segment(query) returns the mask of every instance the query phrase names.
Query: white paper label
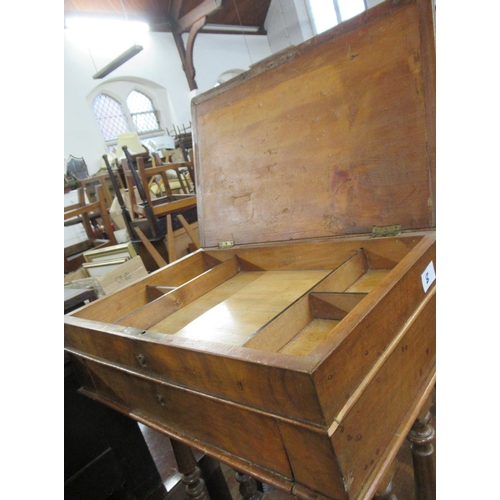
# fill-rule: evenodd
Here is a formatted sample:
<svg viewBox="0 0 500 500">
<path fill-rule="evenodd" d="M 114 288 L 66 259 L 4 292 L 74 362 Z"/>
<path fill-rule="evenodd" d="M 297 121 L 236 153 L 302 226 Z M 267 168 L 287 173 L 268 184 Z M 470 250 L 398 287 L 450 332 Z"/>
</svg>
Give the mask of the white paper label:
<svg viewBox="0 0 500 500">
<path fill-rule="evenodd" d="M 421 276 L 422 284 L 424 292 L 428 292 L 427 291 L 436 278 L 433 262 L 431 261 Z"/>
</svg>

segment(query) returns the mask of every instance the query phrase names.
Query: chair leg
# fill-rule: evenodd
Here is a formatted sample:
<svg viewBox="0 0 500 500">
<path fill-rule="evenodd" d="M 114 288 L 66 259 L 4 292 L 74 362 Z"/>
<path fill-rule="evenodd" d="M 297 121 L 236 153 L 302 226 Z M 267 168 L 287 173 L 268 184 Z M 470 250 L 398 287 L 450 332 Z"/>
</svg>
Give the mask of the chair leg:
<svg viewBox="0 0 500 500">
<path fill-rule="evenodd" d="M 169 213 L 166 218 L 167 224 L 166 244 L 168 253 L 169 263 L 171 263 L 177 260 L 175 244 L 175 241 L 173 233 L 172 217 Z"/>
<path fill-rule="evenodd" d="M 240 482 L 239 491 L 243 500 L 260 500 L 264 494 L 258 490 L 257 481 L 250 476 L 236 471 L 236 479 L 239 484 Z"/>
<path fill-rule="evenodd" d="M 154 260 L 158 267 L 163 267 L 167 265 L 167 263 L 160 254 L 154 247 L 141 230 L 141 229 L 136 226 L 135 231 L 139 237 L 144 246 Z"/>
<path fill-rule="evenodd" d="M 190 225 L 186 220 L 181 214 L 178 214 L 177 217 L 186 231 L 192 241 L 196 247 L 196 248 L 200 248 L 200 243 L 198 235 L 193 231 Z"/>
<path fill-rule="evenodd" d="M 396 496 L 393 492 L 393 484 L 392 479 L 387 486 L 386 489 L 375 495 L 374 500 L 397 500 Z"/>
<path fill-rule="evenodd" d="M 115 236 L 114 231 L 111 225 L 111 221 L 107 209 L 102 189 L 102 186 L 97 186 L 97 195 L 100 207 L 100 212 L 101 218 L 103 222 L 104 227 L 108 236 L 108 240 L 110 241 L 111 245 L 117 245 L 118 243 Z"/>
</svg>

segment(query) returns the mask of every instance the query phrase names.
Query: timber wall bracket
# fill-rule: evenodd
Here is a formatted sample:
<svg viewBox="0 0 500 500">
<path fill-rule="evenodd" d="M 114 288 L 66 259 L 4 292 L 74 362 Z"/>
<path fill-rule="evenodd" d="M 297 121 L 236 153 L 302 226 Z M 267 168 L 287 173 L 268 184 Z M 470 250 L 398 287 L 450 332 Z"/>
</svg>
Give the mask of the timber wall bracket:
<svg viewBox="0 0 500 500">
<path fill-rule="evenodd" d="M 175 42 L 181 59 L 184 72 L 185 72 L 190 90 L 196 90 L 198 87 L 195 78 L 196 73 L 193 60 L 194 43 L 198 33 L 206 23 L 207 17 L 224 6 L 224 0 L 205 0 L 197 7 L 180 17 L 182 4 L 182 0 L 175 0 L 172 9 L 170 22 Z M 188 32 L 188 37 L 186 47 L 182 38 L 183 32 Z"/>
</svg>

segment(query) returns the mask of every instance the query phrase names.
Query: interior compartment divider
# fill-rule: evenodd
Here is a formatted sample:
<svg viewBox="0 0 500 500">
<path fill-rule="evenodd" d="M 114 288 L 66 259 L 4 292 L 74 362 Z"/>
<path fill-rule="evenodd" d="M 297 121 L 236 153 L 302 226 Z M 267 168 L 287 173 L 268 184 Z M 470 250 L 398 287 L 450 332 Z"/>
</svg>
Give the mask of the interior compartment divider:
<svg viewBox="0 0 500 500">
<path fill-rule="evenodd" d="M 340 293 L 336 292 L 332 293 L 323 292 L 321 293 L 309 293 L 309 301 L 313 318 L 320 319 L 342 320 L 367 294 L 365 293 Z"/>
<path fill-rule="evenodd" d="M 342 292 L 350 286 L 366 272 L 367 265 L 363 250 L 361 249 L 334 270 L 314 287 L 271 320 L 242 345 L 245 347 L 263 350 L 270 352 L 278 352 L 288 343 L 314 319 L 310 296 L 313 292 L 317 295 L 323 292 Z M 348 301 L 353 302 L 353 308 L 365 294 L 349 294 L 357 296 L 349 299 L 338 299 L 344 301 L 337 310 L 336 315 L 343 318 L 345 314 L 341 314 L 342 307 L 349 307 Z M 323 310 L 329 305 L 323 305 Z M 332 310 L 333 306 L 328 309 Z"/>
<path fill-rule="evenodd" d="M 369 269 L 363 249 L 359 249 L 356 253 L 336 269 L 327 277 L 318 284 L 311 292 L 343 292 L 359 279 Z"/>
<path fill-rule="evenodd" d="M 233 258 L 205 272 L 173 290 L 163 295 L 149 303 L 116 321 L 116 324 L 145 329 L 147 329 L 181 308 L 197 299 L 217 286 L 236 275 L 240 270 L 239 263 L 237 257 Z"/>
</svg>

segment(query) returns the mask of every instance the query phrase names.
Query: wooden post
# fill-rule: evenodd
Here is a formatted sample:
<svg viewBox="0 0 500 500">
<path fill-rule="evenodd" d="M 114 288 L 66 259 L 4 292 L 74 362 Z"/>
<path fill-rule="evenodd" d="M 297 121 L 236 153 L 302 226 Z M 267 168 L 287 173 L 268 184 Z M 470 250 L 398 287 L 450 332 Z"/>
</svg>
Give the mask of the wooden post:
<svg viewBox="0 0 500 500">
<path fill-rule="evenodd" d="M 86 212 L 81 214 L 81 220 L 88 237 L 91 240 L 96 239 L 92 237 L 94 233 L 92 226 L 90 222 L 89 214 Z M 79 207 L 85 207 L 86 203 L 85 196 L 85 191 L 83 187 L 78 187 L 77 190 Z"/>
<path fill-rule="evenodd" d="M 396 496 L 393 492 L 393 479 L 395 471 L 395 465 L 393 462 L 383 477 L 378 487 L 375 495 L 373 500 L 397 500 Z"/>
<path fill-rule="evenodd" d="M 179 472 L 182 474 L 182 481 L 185 485 L 186 495 L 186 499 L 201 500 L 211 500 L 204 481 L 201 477 L 201 473 L 196 461 L 194 454 L 190 447 L 178 441 L 171 439 L 171 443 L 176 460 Z"/>
<path fill-rule="evenodd" d="M 135 230 L 141 241 L 148 252 L 154 260 L 159 268 L 163 267 L 167 265 L 167 263 L 153 245 L 147 238 L 138 226 Z"/>
<path fill-rule="evenodd" d="M 100 211 L 100 215 L 103 225 L 108 237 L 108 239 L 111 245 L 117 245 L 117 241 L 114 232 L 106 205 L 105 199 L 103 194 L 103 190 L 101 185 L 96 186 L 97 200 L 99 204 Z"/>
<path fill-rule="evenodd" d="M 411 447 L 415 480 L 416 500 L 436 500 L 436 477 L 434 459 L 434 448 L 433 441 L 435 437 L 435 433 L 434 429 L 430 424 L 432 416 L 429 410 L 423 418 L 417 418 L 410 431 L 407 438 L 411 442 Z"/>
<path fill-rule="evenodd" d="M 199 460 L 198 464 L 205 482 L 206 486 L 211 498 L 215 500 L 233 500 L 232 496 L 221 468 L 219 462 L 215 459 L 206 454 Z"/>
<path fill-rule="evenodd" d="M 236 480 L 240 483 L 239 490 L 243 500 L 260 500 L 263 495 L 258 489 L 257 482 L 255 479 L 248 475 L 236 471 Z"/>
<path fill-rule="evenodd" d="M 393 481 L 391 480 L 387 486 L 385 490 L 379 492 L 375 495 L 374 500 L 397 500 L 396 496 L 393 492 Z"/>
<path fill-rule="evenodd" d="M 183 227 L 186 231 L 188 235 L 197 249 L 200 248 L 200 243 L 198 235 L 194 232 L 190 225 L 186 220 L 182 214 L 177 214 L 177 218 Z"/>
<path fill-rule="evenodd" d="M 173 231 L 172 217 L 170 213 L 166 217 L 167 227 L 166 242 L 166 246 L 168 255 L 169 263 L 171 263 L 177 260 L 175 242 Z"/>
</svg>

